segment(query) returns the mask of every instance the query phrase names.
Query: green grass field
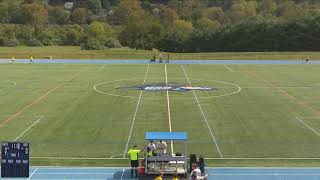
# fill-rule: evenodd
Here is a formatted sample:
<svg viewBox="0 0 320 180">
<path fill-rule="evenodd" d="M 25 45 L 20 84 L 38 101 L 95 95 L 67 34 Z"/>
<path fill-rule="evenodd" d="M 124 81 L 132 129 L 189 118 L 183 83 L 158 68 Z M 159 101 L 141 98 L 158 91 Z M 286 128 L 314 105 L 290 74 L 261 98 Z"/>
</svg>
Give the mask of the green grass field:
<svg viewBox="0 0 320 180">
<path fill-rule="evenodd" d="M 141 50 L 137 50 L 125 48 L 116 49 L 96 50 L 95 51 L 81 50 L 80 47 L 74 46 L 56 46 L 34 47 L 30 47 L 20 46 L 18 47 L 0 47 L 0 59 L 11 59 L 12 56 L 19 59 L 27 59 L 31 57 L 29 56 L 34 56 L 35 59 L 47 59 L 51 56 L 56 59 L 151 59 L 156 52 L 151 51 Z M 301 60 L 308 56 L 314 60 L 320 60 L 320 52 L 212 52 L 210 53 L 170 53 L 170 59 L 183 60 L 230 60 L 284 60 Z M 167 53 L 163 53 L 165 59 Z"/>
<path fill-rule="evenodd" d="M 171 125 L 173 131 L 187 131 L 189 136 L 188 149 L 190 153 L 196 153 L 212 159 L 207 161 L 209 165 L 230 166 L 319 166 L 320 150 L 320 92 L 319 65 L 184 65 L 185 72 L 181 65 L 92 65 L 76 65 L 0 64 L 0 141 L 27 141 L 31 143 L 32 165 L 105 165 L 114 166 L 127 165 L 127 160 L 103 158 L 122 158 L 126 147 L 135 144 L 142 148 L 145 143 L 144 136 L 146 131 L 169 131 Z M 118 88 L 146 84 L 151 84 L 172 83 L 189 86 L 188 77 L 193 86 L 217 88 L 211 91 L 165 92 L 151 92 Z M 182 145 L 175 142 L 173 146 L 175 152 L 182 152 Z M 169 153 L 171 148 L 170 142 L 167 142 Z"/>
</svg>

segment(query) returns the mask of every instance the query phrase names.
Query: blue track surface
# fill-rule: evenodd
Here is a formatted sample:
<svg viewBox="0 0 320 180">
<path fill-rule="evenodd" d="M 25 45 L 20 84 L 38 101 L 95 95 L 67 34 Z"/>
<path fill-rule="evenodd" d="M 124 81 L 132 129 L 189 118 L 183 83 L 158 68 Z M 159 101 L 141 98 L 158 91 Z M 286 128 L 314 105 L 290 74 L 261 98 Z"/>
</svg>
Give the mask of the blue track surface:
<svg viewBox="0 0 320 180">
<path fill-rule="evenodd" d="M 209 180 L 302 180 L 306 179 L 311 180 L 320 180 L 320 168 L 208 168 L 206 171 Z M 117 179 L 121 180 L 130 179 L 130 168 L 99 168 L 89 167 L 85 168 L 75 167 L 31 167 L 30 170 L 30 175 L 29 179 L 57 179 L 55 180 L 69 179 Z"/>
<path fill-rule="evenodd" d="M 302 64 L 306 64 L 304 61 L 300 60 L 170 60 L 170 64 L 259 64 L 263 65 L 272 64 L 283 64 L 287 65 Z M 53 60 L 43 59 L 37 59 L 33 61 L 38 64 L 144 64 L 149 63 L 149 60 L 101 60 L 85 59 L 81 60 L 77 59 L 57 59 Z M 19 60 L 15 60 L 15 63 L 29 63 L 29 59 L 17 59 Z M 11 60 L 5 59 L 0 59 L 0 63 L 11 63 Z M 310 64 L 320 64 L 320 61 L 311 61 Z M 156 63 L 154 64 L 158 64 L 160 63 Z"/>
</svg>

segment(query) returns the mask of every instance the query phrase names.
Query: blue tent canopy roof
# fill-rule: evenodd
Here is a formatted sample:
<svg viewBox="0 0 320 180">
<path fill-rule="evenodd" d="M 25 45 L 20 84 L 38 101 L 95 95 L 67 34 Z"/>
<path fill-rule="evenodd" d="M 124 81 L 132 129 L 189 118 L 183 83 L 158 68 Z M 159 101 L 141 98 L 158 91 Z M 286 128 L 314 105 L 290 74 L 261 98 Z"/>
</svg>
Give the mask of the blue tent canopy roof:
<svg viewBox="0 0 320 180">
<path fill-rule="evenodd" d="M 185 132 L 146 132 L 146 136 L 145 139 L 148 140 L 177 140 L 184 141 L 188 139 L 187 137 L 187 133 Z"/>
</svg>

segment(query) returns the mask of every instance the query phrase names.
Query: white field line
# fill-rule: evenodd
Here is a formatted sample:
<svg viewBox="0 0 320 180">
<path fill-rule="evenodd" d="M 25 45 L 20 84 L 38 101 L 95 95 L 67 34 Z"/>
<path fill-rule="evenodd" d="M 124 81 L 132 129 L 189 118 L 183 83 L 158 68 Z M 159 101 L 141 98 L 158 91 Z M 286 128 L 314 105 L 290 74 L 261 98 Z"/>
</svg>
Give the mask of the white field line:
<svg viewBox="0 0 320 180">
<path fill-rule="evenodd" d="M 223 156 L 220 149 L 215 137 L 211 128 L 206 117 L 201 105 L 196 94 L 194 90 L 192 90 L 194 97 L 197 103 L 202 115 L 205 122 L 210 133 L 212 139 L 217 149 L 221 159 L 222 157 L 223 159 Z M 192 86 L 191 82 L 182 64 L 181 66 L 183 71 L 190 85 L 191 86 Z"/>
<path fill-rule="evenodd" d="M 1 86 L 6 87 L 15 87 L 17 83 L 15 81 L 7 80 L 4 82 L 10 82 L 13 84 L 11 85 L 0 84 L 0 87 L 3 87 Z"/>
<path fill-rule="evenodd" d="M 307 124 L 301 119 L 298 117 L 296 117 L 296 119 L 309 129 L 315 133 L 316 135 L 320 136 L 320 133 Z"/>
<path fill-rule="evenodd" d="M 89 173 L 91 172 L 87 173 L 71 173 L 73 172 L 59 173 L 60 172 L 53 173 L 47 172 L 49 173 L 37 173 L 37 175 L 70 175 L 68 174 L 73 175 L 112 175 L 116 173 L 94 173 L 96 172 Z"/>
<path fill-rule="evenodd" d="M 97 70 L 95 71 L 97 72 L 101 71 L 105 66 L 104 64 L 102 67 L 101 67 Z"/>
<path fill-rule="evenodd" d="M 129 134 L 125 148 L 123 154 L 123 158 L 125 158 L 128 148 L 129 143 L 131 139 L 132 131 L 135 123 L 136 117 L 140 104 L 143 91 L 141 89 L 140 93 L 136 106 L 136 108 L 132 119 L 132 123 L 130 129 Z M 148 64 L 147 68 L 143 82 L 144 85 L 146 81 L 146 80 L 149 70 L 150 65 Z"/>
<path fill-rule="evenodd" d="M 239 169 L 252 170 L 271 169 L 288 169 L 293 170 L 291 169 L 298 170 L 306 170 L 304 169 L 311 170 L 320 170 L 320 167 L 303 167 L 299 166 L 295 167 L 263 167 L 259 166 L 251 167 L 235 167 L 231 166 L 225 167 L 209 167 L 211 166 L 205 168 L 210 170 L 221 169 Z M 122 169 L 129 170 L 132 168 L 130 167 L 98 167 L 100 166 L 95 167 L 69 166 L 29 166 L 32 168 L 36 168 L 49 170 L 56 169 L 64 169 L 68 170 L 77 169 L 99 169 L 110 169 L 117 170 Z"/>
<path fill-rule="evenodd" d="M 229 71 L 234 72 L 231 68 L 226 65 L 223 66 L 229 70 Z"/>
<path fill-rule="evenodd" d="M 169 95 L 169 91 L 168 88 L 166 92 L 167 96 L 167 103 L 168 115 L 169 127 L 169 131 L 172 132 L 171 116 L 170 101 Z M 165 64 L 165 72 L 166 82 L 166 86 L 168 86 L 168 77 L 167 68 L 167 64 Z M 173 143 L 172 139 L 170 142 L 171 146 L 171 154 L 175 153 L 174 152 Z"/>
<path fill-rule="evenodd" d="M 282 158 L 280 157 L 260 157 L 249 158 L 251 157 L 243 158 L 221 158 L 212 158 L 208 157 L 210 158 L 204 158 L 207 160 L 320 160 L 320 157 L 297 157 L 293 158 L 287 157 Z M 44 157 L 37 156 L 33 156 L 29 158 L 32 159 L 45 159 L 64 160 L 127 160 L 130 158 L 108 158 L 90 157 L 48 157 L 50 156 Z M 142 160 L 144 158 L 138 158 Z"/>
<path fill-rule="evenodd" d="M 14 141 L 16 141 L 21 137 L 27 132 L 34 126 L 43 118 L 45 117 L 41 115 L 42 116 L 38 116 L 40 117 L 30 126 L 24 131 L 13 140 Z"/>
<path fill-rule="evenodd" d="M 38 169 L 37 167 L 29 177 L 27 180 L 31 179 L 34 174 L 35 174 Z"/>
<path fill-rule="evenodd" d="M 300 174 L 290 173 L 292 174 L 284 173 L 277 173 L 271 174 L 273 173 L 267 174 L 263 174 L 265 173 L 260 174 L 252 173 L 253 174 L 249 173 L 240 173 L 242 174 L 238 173 L 240 174 L 208 174 L 208 176 L 319 176 L 320 174 Z"/>
<path fill-rule="evenodd" d="M 123 176 L 125 171 L 125 169 L 123 169 L 122 172 L 120 180 L 123 180 Z"/>
</svg>

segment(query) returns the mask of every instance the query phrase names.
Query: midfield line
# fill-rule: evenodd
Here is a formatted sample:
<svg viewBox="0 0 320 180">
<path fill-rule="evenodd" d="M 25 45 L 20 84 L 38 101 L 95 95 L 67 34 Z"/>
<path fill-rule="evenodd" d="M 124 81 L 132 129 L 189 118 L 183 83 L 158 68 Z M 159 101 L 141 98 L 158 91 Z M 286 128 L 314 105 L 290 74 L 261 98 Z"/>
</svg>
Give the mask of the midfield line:
<svg viewBox="0 0 320 180">
<path fill-rule="evenodd" d="M 141 89 L 140 93 L 136 106 L 136 107 L 133 117 L 131 127 L 129 133 L 129 134 L 125 148 L 123 155 L 123 158 L 125 158 L 127 150 L 128 150 L 128 146 L 131 139 L 132 132 L 135 122 L 137 113 L 139 108 L 142 95 L 142 91 L 143 92 Z M 144 79 L 143 84 L 145 84 L 149 69 L 150 65 L 148 64 Z"/>
<path fill-rule="evenodd" d="M 210 133 L 212 140 L 214 143 L 217 149 L 221 159 L 222 157 L 223 159 L 223 156 L 220 149 L 215 137 L 211 128 L 206 117 L 201 105 L 196 94 L 194 90 L 192 90 L 194 97 L 197 103 L 202 115 L 205 122 Z M 183 71 L 188 81 L 190 86 L 192 86 L 191 82 L 182 64 L 181 66 Z"/>
<path fill-rule="evenodd" d="M 168 113 L 169 129 L 171 133 L 172 131 L 171 116 L 170 101 L 169 95 L 169 91 L 168 88 L 166 92 L 167 94 L 167 105 Z M 167 68 L 167 64 L 165 64 L 165 69 L 166 83 L 167 88 L 168 86 L 168 77 Z M 175 153 L 174 152 L 173 146 L 173 142 L 171 139 L 170 143 L 171 145 L 171 154 Z"/>
</svg>

